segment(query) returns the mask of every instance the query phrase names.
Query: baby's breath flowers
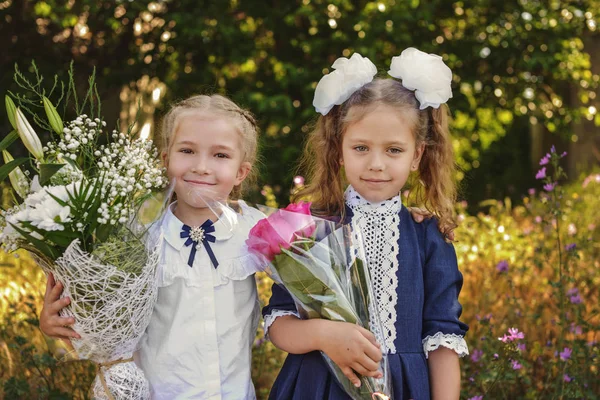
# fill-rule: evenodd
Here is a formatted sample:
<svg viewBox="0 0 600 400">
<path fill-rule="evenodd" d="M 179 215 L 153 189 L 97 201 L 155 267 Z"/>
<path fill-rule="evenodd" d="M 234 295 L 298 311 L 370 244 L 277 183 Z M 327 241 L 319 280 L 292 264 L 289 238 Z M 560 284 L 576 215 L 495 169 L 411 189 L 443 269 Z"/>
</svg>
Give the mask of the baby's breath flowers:
<svg viewBox="0 0 600 400">
<path fill-rule="evenodd" d="M 112 137 L 114 141 L 107 146 L 102 146 L 93 153 L 99 160 L 97 165 L 104 182 L 101 190 L 103 201 L 98 211 L 100 215 L 98 223 L 114 225 L 118 223 L 125 223 L 132 211 L 131 205 L 135 203 L 137 197 L 151 193 L 153 189 L 163 188 L 168 183 L 160 163 L 157 150 L 153 145 L 152 141 L 139 138 L 131 141 L 125 134 L 113 131 Z"/>
</svg>

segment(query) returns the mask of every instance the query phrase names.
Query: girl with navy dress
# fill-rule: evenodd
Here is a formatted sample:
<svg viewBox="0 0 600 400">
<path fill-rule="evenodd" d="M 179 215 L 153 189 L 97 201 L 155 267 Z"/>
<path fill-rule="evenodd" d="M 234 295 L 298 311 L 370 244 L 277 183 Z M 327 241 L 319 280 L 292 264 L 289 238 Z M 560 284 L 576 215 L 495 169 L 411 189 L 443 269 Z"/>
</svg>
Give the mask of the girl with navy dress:
<svg viewBox="0 0 600 400">
<path fill-rule="evenodd" d="M 274 344 L 289 354 L 271 390 L 270 399 L 349 399 L 347 395 L 330 372 L 320 352 L 327 354 L 356 386 L 361 385 L 357 375 L 382 376 L 377 365 L 385 354 L 390 366 L 394 400 L 459 399 L 460 375 L 459 357 L 469 354 L 464 337 L 468 327 L 459 320 L 462 310 L 458 300 L 462 280 L 453 246 L 445 238 L 456 226 L 453 210 L 455 195 L 453 150 L 448 128 L 448 110 L 445 103 L 451 96 L 450 84 L 453 74 L 440 58 L 411 48 L 394 58 L 389 73 L 397 79 L 372 78 L 378 71 L 368 59 L 355 53 L 351 59 L 340 58 L 333 65 L 335 71 L 323 77 L 316 88 L 314 104 L 321 116 L 307 143 L 306 160 L 310 168 L 310 184 L 296 198 L 311 198 L 314 210 L 326 216 L 339 216 L 354 229 L 360 230 L 365 241 L 367 263 L 372 277 L 381 329 L 366 330 L 354 324 L 319 319 L 301 320 L 290 294 L 282 286 L 274 285 L 269 305 L 263 309 L 266 333 Z M 410 178 L 412 194 L 436 217 L 420 223 L 414 222 L 401 200 L 400 193 Z"/>
</svg>

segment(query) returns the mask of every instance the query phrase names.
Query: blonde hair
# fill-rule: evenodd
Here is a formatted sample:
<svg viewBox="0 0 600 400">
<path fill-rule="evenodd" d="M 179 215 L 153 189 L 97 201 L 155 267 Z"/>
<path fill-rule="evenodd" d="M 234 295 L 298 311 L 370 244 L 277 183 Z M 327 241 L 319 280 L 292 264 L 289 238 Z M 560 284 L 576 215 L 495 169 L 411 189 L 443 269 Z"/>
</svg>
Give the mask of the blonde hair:
<svg viewBox="0 0 600 400">
<path fill-rule="evenodd" d="M 223 118 L 228 122 L 233 124 L 242 138 L 242 144 L 244 153 L 243 162 L 249 162 L 251 166 L 250 172 L 242 184 L 234 188 L 230 195 L 230 199 L 239 199 L 246 186 L 256 181 L 258 170 L 255 166 L 257 162 L 258 132 L 258 128 L 257 123 L 253 115 L 248 111 L 240 107 L 231 100 L 223 96 L 216 94 L 211 95 L 196 95 L 182 101 L 174 105 L 163 118 L 162 123 L 161 136 L 162 150 L 168 154 L 172 144 L 173 137 L 181 121 L 182 117 L 196 113 L 209 113 L 217 117 Z"/>
<path fill-rule="evenodd" d="M 456 200 L 455 165 L 451 140 L 448 126 L 449 112 L 445 103 L 437 109 L 428 108 L 421 110 L 413 92 L 407 89 L 399 82 L 393 79 L 376 78 L 357 91 L 343 104 L 335 107 L 325 116 L 320 116 L 307 141 L 301 167 L 307 170 L 307 180 L 311 183 L 294 196 L 294 201 L 307 198 L 312 201 L 314 209 L 326 215 L 343 215 L 345 209 L 344 202 L 344 177 L 341 163 L 343 135 L 349 125 L 359 120 L 378 106 L 383 104 L 394 108 L 412 125 L 417 147 L 424 145 L 423 155 L 413 181 L 418 184 L 410 191 L 417 201 L 438 218 L 441 230 L 445 233 L 455 228 L 454 205 Z"/>
</svg>

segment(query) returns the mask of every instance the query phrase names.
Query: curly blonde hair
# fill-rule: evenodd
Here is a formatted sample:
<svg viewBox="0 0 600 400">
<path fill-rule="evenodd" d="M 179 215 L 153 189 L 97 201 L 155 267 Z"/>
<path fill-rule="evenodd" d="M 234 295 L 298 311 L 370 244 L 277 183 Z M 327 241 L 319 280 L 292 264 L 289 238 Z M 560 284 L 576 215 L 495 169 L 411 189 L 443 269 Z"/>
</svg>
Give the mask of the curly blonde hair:
<svg viewBox="0 0 600 400">
<path fill-rule="evenodd" d="M 246 186 L 256 182 L 258 170 L 255 166 L 257 162 L 258 144 L 258 128 L 257 123 L 252 113 L 242 108 L 230 99 L 218 94 L 210 95 L 197 95 L 181 101 L 173 106 L 163 118 L 162 123 L 161 135 L 162 151 L 168 153 L 172 145 L 173 138 L 181 121 L 182 117 L 197 113 L 203 113 L 223 118 L 234 125 L 241 137 L 244 154 L 243 161 L 251 164 L 250 172 L 242 184 L 234 188 L 230 195 L 230 199 L 239 199 Z"/>
<path fill-rule="evenodd" d="M 343 104 L 335 107 L 325 116 L 320 116 L 313 131 L 309 134 L 300 168 L 307 171 L 307 179 L 310 184 L 295 194 L 293 200 L 310 199 L 315 210 L 325 215 L 343 215 L 345 209 L 344 202 L 344 188 L 346 184 L 341 163 L 343 135 L 350 124 L 357 121 L 381 104 L 389 106 L 396 110 L 412 125 L 417 147 L 424 145 L 423 153 L 418 170 L 412 177 L 413 186 L 411 193 L 417 202 L 438 218 L 441 231 L 447 233 L 456 227 L 454 209 L 457 193 L 454 154 L 448 126 L 449 111 L 445 103 L 437 109 L 428 108 L 421 110 L 413 92 L 407 89 L 399 82 L 393 79 L 376 78 L 358 90 Z"/>
</svg>

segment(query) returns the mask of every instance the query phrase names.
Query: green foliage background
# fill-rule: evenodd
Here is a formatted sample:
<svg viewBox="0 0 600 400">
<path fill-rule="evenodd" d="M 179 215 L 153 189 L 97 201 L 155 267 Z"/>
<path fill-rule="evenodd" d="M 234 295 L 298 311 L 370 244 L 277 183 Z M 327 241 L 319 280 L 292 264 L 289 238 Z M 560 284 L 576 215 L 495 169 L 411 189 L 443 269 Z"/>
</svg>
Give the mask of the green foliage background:
<svg viewBox="0 0 600 400">
<path fill-rule="evenodd" d="M 479 358 L 463 360 L 463 398 L 486 394 L 483 398 L 598 398 L 599 317 L 598 207 L 600 175 L 577 176 L 597 159 L 599 119 L 597 93 L 600 50 L 596 21 L 600 2 L 592 0 L 479 0 L 451 1 L 389 0 L 374 1 L 354 0 L 214 0 L 116 1 L 101 0 L 0 0 L 0 95 L 13 89 L 14 64 L 26 71 L 34 59 L 44 77 L 65 73 L 71 60 L 75 60 L 76 80 L 83 91 L 92 68 L 96 68 L 104 115 L 111 127 L 123 114 L 123 88 L 138 90 L 151 78 L 157 78 L 168 88 L 154 116 L 157 122 L 171 103 L 196 93 L 215 92 L 226 94 L 258 115 L 262 130 L 262 167 L 260 183 L 249 199 L 273 207 L 287 202 L 303 140 L 317 117 L 311 105 L 315 85 L 337 57 L 359 52 L 373 60 L 383 76 L 392 57 L 410 46 L 441 55 L 454 72 L 452 108 L 454 143 L 466 202 L 458 205 L 463 221 L 457 232 L 457 255 L 466 280 L 461 299 L 465 308 L 464 320 L 472 326 L 467 337 L 471 351 L 481 351 Z M 44 277 L 25 255 L 18 259 L 0 253 L 0 398 L 84 398 L 94 369 L 89 363 L 72 360 L 58 342 L 47 340 L 36 328 Z M 548 207 L 548 196 L 524 196 L 528 187 L 536 185 L 534 177 L 539 158 L 553 143 L 569 152 L 567 169 L 575 182 L 568 186 L 558 206 Z M 253 378 L 260 398 L 265 398 L 284 356 L 258 333 L 255 351 Z M 526 351 L 505 348 L 497 339 L 513 326 L 525 332 Z M 270 281 L 262 275 L 257 277 L 261 302 L 269 298 Z M 566 347 L 574 349 L 571 358 L 563 361 L 556 355 Z M 0 135 L 10 132 L 8 120 L 0 114 Z M 567 292 L 577 288 L 583 302 L 570 301 Z M 495 268 L 500 261 L 508 261 L 508 274 Z M 564 244 L 576 243 L 576 251 L 564 252 Z M 520 362 L 522 369 L 513 369 L 511 360 Z M 486 213 L 476 214 L 479 205 Z"/>
<path fill-rule="evenodd" d="M 119 118 L 120 90 L 145 75 L 162 80 L 168 89 L 156 116 L 157 120 L 171 102 L 199 92 L 220 92 L 228 95 L 257 114 L 262 128 L 262 182 L 271 183 L 280 202 L 287 197 L 303 141 L 317 116 L 311 105 L 315 85 L 337 57 L 358 52 L 372 59 L 384 75 L 392 58 L 408 46 L 442 55 L 454 73 L 454 97 L 450 103 L 454 117 L 453 131 L 464 195 L 469 201 L 509 195 L 515 198 L 531 184 L 532 154 L 531 127 L 557 134 L 564 148 L 579 138 L 573 136 L 573 127 L 590 120 L 600 121 L 593 107 L 599 78 L 590 56 L 599 50 L 595 19 L 600 7 L 599 1 L 472 0 L 460 1 L 383 0 L 379 1 L 322 0 L 212 1 L 180 0 L 150 1 L 145 0 L 125 1 L 90 0 L 62 1 L 5 0 L 0 5 L 0 51 L 4 61 L 0 67 L 0 89 L 11 89 L 14 63 L 25 68 L 34 59 L 46 77 L 65 70 L 73 58 L 82 84 L 94 66 L 98 70 L 108 123 Z M 586 125 L 586 135 L 598 136 L 594 126 Z"/>
</svg>

